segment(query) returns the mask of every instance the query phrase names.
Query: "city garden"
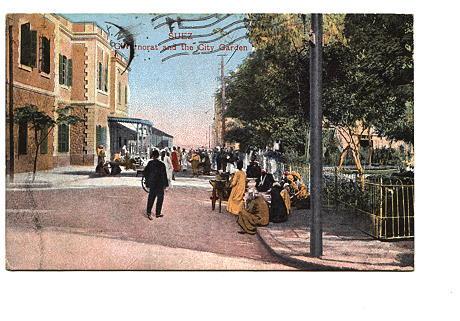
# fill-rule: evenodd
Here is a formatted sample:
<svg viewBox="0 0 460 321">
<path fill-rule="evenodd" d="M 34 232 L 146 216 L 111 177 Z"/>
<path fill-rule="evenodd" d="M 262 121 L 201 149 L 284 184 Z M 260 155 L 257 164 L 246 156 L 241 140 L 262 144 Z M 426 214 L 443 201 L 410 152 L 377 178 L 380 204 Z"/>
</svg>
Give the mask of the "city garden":
<svg viewBox="0 0 460 321">
<path fill-rule="evenodd" d="M 323 173 L 322 203 L 347 216 L 366 233 L 383 240 L 414 238 L 414 174 L 413 19 L 412 15 L 332 14 L 323 16 L 322 81 L 322 151 Z M 310 187 L 310 144 L 311 127 L 310 110 L 311 44 L 315 39 L 310 27 L 309 15 L 286 15 L 258 14 L 249 16 L 246 23 L 253 51 L 240 67 L 226 78 L 224 96 L 220 88 L 216 93 L 216 101 L 224 111 L 225 123 L 225 141 L 239 144 L 240 150 L 265 149 L 272 141 L 283 142 L 283 153 L 275 157 L 280 169 L 298 172 Z"/>
</svg>

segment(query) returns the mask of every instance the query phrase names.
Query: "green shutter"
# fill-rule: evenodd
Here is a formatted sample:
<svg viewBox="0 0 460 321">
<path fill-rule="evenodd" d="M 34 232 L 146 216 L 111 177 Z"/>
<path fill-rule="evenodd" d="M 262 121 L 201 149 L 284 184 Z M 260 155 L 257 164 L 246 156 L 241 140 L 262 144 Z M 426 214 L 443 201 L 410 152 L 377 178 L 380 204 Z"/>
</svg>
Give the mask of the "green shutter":
<svg viewBox="0 0 460 321">
<path fill-rule="evenodd" d="M 58 128 L 58 152 L 68 152 L 69 150 L 69 126 L 65 124 L 61 124 Z"/>
<path fill-rule="evenodd" d="M 30 62 L 29 66 L 32 67 L 37 67 L 37 31 L 30 31 Z"/>
<path fill-rule="evenodd" d="M 106 127 L 102 127 L 102 144 L 105 146 L 107 146 L 107 129 Z"/>
<path fill-rule="evenodd" d="M 39 45 L 38 60 L 39 72 L 43 71 L 43 51 L 44 37 L 40 37 L 39 40 Z"/>
<path fill-rule="evenodd" d="M 44 37 L 40 37 L 39 58 L 39 63 L 40 71 L 45 73 L 48 74 L 50 73 L 50 41 L 48 38 Z"/>
<path fill-rule="evenodd" d="M 99 63 L 98 66 L 98 81 L 97 88 L 100 90 L 102 90 L 102 63 Z"/>
<path fill-rule="evenodd" d="M 42 60 L 43 66 L 43 71 L 48 74 L 50 73 L 50 41 L 48 38 L 44 37 L 43 38 L 43 52 L 42 50 L 43 56 Z"/>
<path fill-rule="evenodd" d="M 69 150 L 69 125 L 64 125 L 66 126 L 65 137 L 65 151 L 68 152 Z"/>
<path fill-rule="evenodd" d="M 96 146 L 103 145 L 104 145 L 105 148 L 107 145 L 107 127 L 102 127 L 101 125 L 97 125 L 96 128 Z"/>
<path fill-rule="evenodd" d="M 72 59 L 68 59 L 67 62 L 68 71 L 67 72 L 67 84 L 68 86 L 72 86 Z"/>
<path fill-rule="evenodd" d="M 59 55 L 59 84 L 64 84 L 63 71 L 63 57 L 60 53 Z"/>
<path fill-rule="evenodd" d="M 21 25 L 21 40 L 20 47 L 21 51 L 20 56 L 20 63 L 23 65 L 27 65 L 29 61 L 29 50 L 28 45 L 30 41 L 29 32 L 30 28 L 30 24 L 26 23 Z"/>
<path fill-rule="evenodd" d="M 68 57 L 64 56 L 62 58 L 62 84 L 67 85 L 67 58 Z"/>
<path fill-rule="evenodd" d="M 101 126 L 97 125 L 96 128 L 96 146 L 99 146 L 101 143 Z"/>
<path fill-rule="evenodd" d="M 106 67 L 105 70 L 104 86 L 104 91 L 107 92 L 108 90 L 108 67 Z"/>
</svg>

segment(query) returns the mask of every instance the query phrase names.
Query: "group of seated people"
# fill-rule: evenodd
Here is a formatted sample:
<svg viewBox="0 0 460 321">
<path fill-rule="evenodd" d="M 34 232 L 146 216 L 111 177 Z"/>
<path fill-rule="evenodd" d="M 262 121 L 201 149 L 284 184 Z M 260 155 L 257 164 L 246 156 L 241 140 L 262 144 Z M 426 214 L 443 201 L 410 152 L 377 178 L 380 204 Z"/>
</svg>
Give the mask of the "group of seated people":
<svg viewBox="0 0 460 321">
<path fill-rule="evenodd" d="M 105 153 L 104 146 L 100 145 L 97 150 L 98 162 L 95 170 L 98 175 L 102 176 L 113 175 L 117 175 L 121 173 L 121 169 L 120 165 L 122 165 L 122 160 L 119 153 L 115 154 L 113 161 L 105 161 L 106 154 Z M 125 157 L 126 158 L 127 154 Z"/>
<path fill-rule="evenodd" d="M 302 181 L 301 175 L 296 172 L 285 172 L 281 182 L 276 182 L 272 174 L 263 169 L 260 169 L 260 175 L 257 175 L 258 167 L 257 162 L 251 162 L 253 166 L 248 166 L 246 173 L 242 170 L 243 166 L 243 161 L 237 161 L 237 169 L 230 181 L 231 190 L 227 205 L 227 211 L 238 216 L 237 222 L 242 228 L 241 233 L 255 234 L 257 226 L 262 226 L 266 225 L 270 222 L 279 223 L 287 221 L 293 205 L 299 208 L 307 208 L 306 204 L 308 197 L 308 190 L 306 186 Z M 247 178 L 254 178 L 255 175 L 255 188 L 250 188 L 246 194 L 247 184 Z M 270 199 L 269 204 L 265 199 L 264 194 L 270 194 Z M 244 206 L 244 198 L 246 195 L 246 206 Z"/>
<path fill-rule="evenodd" d="M 276 182 L 275 181 L 269 191 L 270 197 L 270 203 L 268 203 L 262 193 L 260 193 L 256 190 L 253 190 L 248 193 L 246 207 L 242 207 L 238 215 L 237 221 L 242 229 L 241 233 L 255 234 L 258 226 L 265 226 L 269 224 L 269 222 L 280 223 L 287 221 L 288 217 L 291 213 L 291 200 L 287 190 L 281 187 L 280 183 Z"/>
</svg>

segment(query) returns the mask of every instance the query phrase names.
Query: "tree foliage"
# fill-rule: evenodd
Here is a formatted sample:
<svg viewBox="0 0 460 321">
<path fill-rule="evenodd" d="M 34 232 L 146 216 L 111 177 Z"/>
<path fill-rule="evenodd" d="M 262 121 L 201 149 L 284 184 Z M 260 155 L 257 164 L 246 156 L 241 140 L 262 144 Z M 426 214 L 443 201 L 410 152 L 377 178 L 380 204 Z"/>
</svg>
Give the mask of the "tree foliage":
<svg viewBox="0 0 460 321">
<path fill-rule="evenodd" d="M 413 76 L 413 58 L 412 15 L 387 15 L 383 14 L 373 15 L 358 15 L 352 14 L 345 17 L 345 27 L 344 32 L 347 39 L 346 45 L 335 45 L 325 50 L 325 64 L 323 101 L 324 105 L 324 115 L 328 122 L 335 127 L 347 144 L 342 156 L 346 155 L 348 149 L 350 149 L 358 170 L 362 172 L 360 149 L 360 136 L 372 129 L 379 134 L 388 138 L 413 142 Z"/>
<path fill-rule="evenodd" d="M 65 107 L 56 110 L 57 118 L 55 119 L 44 112 L 39 110 L 35 105 L 28 104 L 15 110 L 14 117 L 15 123 L 27 123 L 29 128 L 33 131 L 34 137 L 35 152 L 34 156 L 33 179 L 34 181 L 37 167 L 38 153 L 41 145 L 47 140 L 49 135 L 54 129 L 56 125 L 62 124 L 73 125 L 84 120 L 79 117 L 71 114 L 72 107 Z"/>
<path fill-rule="evenodd" d="M 346 132 L 354 133 L 358 127 L 364 133 L 371 128 L 391 139 L 413 142 L 413 23 L 411 15 L 353 14 L 349 15 L 324 15 L 323 107 L 326 124 Z M 226 116 L 236 118 L 243 124 L 244 129 L 234 129 L 227 132 L 226 139 L 250 145 L 264 147 L 276 139 L 281 139 L 287 148 L 303 153 L 307 151 L 308 141 L 309 98 L 309 15 L 252 14 L 248 16 L 246 23 L 249 39 L 255 49 L 238 69 L 226 78 Z M 359 140 L 348 142 L 355 155 L 355 160 L 360 167 Z"/>
</svg>

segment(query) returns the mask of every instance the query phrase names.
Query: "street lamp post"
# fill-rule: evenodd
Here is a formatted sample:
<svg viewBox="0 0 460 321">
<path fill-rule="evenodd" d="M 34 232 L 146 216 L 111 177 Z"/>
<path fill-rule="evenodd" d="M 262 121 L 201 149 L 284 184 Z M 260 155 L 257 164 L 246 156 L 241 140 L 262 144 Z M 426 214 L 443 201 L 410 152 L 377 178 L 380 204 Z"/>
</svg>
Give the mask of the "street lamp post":
<svg viewBox="0 0 460 321">
<path fill-rule="evenodd" d="M 322 92 L 322 14 L 311 14 L 311 27 L 312 31 L 310 36 L 310 99 L 311 145 L 310 143 L 311 153 L 310 161 L 311 167 L 311 206 L 312 212 L 310 238 L 310 252 L 313 257 L 318 257 L 322 256 L 322 240 L 321 203 L 322 169 L 322 106 L 321 102 Z"/>
</svg>

